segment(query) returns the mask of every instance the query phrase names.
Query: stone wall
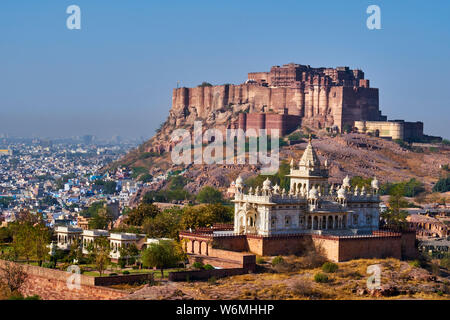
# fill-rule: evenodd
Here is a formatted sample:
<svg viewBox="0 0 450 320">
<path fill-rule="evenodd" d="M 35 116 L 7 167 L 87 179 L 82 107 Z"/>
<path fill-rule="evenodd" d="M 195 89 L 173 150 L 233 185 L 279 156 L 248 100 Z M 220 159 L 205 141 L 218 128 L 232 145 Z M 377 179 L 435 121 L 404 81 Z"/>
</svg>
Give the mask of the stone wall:
<svg viewBox="0 0 450 320">
<path fill-rule="evenodd" d="M 136 274 L 122 275 L 112 276 L 98 277 L 94 277 L 94 282 L 96 286 L 109 286 L 119 284 L 127 284 L 140 283 L 148 281 L 153 279 L 153 274 L 151 273 L 146 273 L 148 274 L 142 273 L 144 274 Z"/>
<path fill-rule="evenodd" d="M 371 133 L 380 137 L 384 137 L 409 141 L 420 140 L 423 138 L 423 123 L 421 122 L 390 121 L 354 121 L 354 127 L 359 131 L 357 132 Z"/>
<path fill-rule="evenodd" d="M 345 261 L 354 259 L 365 258 L 369 259 L 372 258 L 388 258 L 390 257 L 400 259 L 402 258 L 401 251 L 401 236 L 396 237 L 354 237 L 346 239 L 339 239 L 338 260 L 336 261 Z"/>
<path fill-rule="evenodd" d="M 299 254 L 304 251 L 306 246 L 310 243 L 310 237 L 301 235 L 264 237 L 258 236 L 252 236 L 247 236 L 247 241 L 248 251 L 252 252 L 258 255 L 265 256 L 270 256 L 282 254 Z"/>
<path fill-rule="evenodd" d="M 339 256 L 339 241 L 336 239 L 317 236 L 312 236 L 311 238 L 313 243 L 316 250 L 324 255 L 327 259 L 331 261 L 336 262 L 342 261 Z"/>
<path fill-rule="evenodd" d="M 83 285 L 78 289 L 69 290 L 65 281 L 58 280 L 34 275 L 30 275 L 20 292 L 25 296 L 39 295 L 41 299 L 46 300 L 117 300 L 129 294 L 126 292 L 109 288 Z"/>
<path fill-rule="evenodd" d="M 95 286 L 95 277 L 80 275 L 80 289 L 76 289 L 70 290 L 67 285 L 67 280 L 70 275 L 69 273 L 62 271 L 20 264 L 28 275 L 27 279 L 20 292 L 25 296 L 39 295 L 43 300 L 105 300 L 118 299 L 128 294 L 127 292 L 99 286 Z M 0 259 L 0 265 L 4 265 L 6 262 Z"/>
<path fill-rule="evenodd" d="M 259 129 L 266 129 L 268 136 L 272 134 L 273 130 L 277 130 L 278 134 L 281 136 L 288 134 L 297 129 L 301 124 L 301 117 L 296 115 L 283 114 L 269 113 L 250 113 L 252 114 L 241 113 L 238 117 L 237 123 L 235 125 L 237 128 L 242 129 L 249 135 L 247 130 L 254 129 L 256 135 L 259 135 Z"/>
<path fill-rule="evenodd" d="M 169 272 L 169 281 L 177 281 L 198 280 L 206 280 L 212 277 L 219 278 L 236 275 L 247 274 L 248 270 L 241 268 L 230 268 L 226 269 L 203 270 L 193 271 Z"/>
<path fill-rule="evenodd" d="M 255 256 L 249 253 L 262 256 L 273 256 L 278 255 L 301 254 L 309 248 L 314 247 L 318 252 L 322 252 L 329 260 L 338 262 L 362 258 L 380 258 L 393 257 L 398 259 L 416 257 L 415 236 L 414 232 L 399 233 L 382 231 L 375 231 L 370 235 L 346 236 L 342 237 L 326 235 L 303 235 L 299 234 L 272 236 L 268 237 L 252 235 L 240 236 L 220 237 L 216 238 L 199 235 L 196 237 L 195 233 L 190 234 L 190 238 L 191 244 L 186 246 L 188 253 L 203 255 L 210 257 L 215 257 L 226 260 L 237 261 L 243 266 L 245 259 L 250 259 L 249 265 L 252 265 Z M 215 243 L 215 248 L 210 244 Z M 204 247 L 200 246 L 203 241 Z M 192 243 L 194 243 L 194 247 L 192 250 Z M 181 233 L 180 237 L 185 237 Z M 208 246 L 208 251 L 204 248 Z M 214 260 L 210 264 L 214 265 Z M 199 245 L 195 245 L 196 241 Z"/>
<path fill-rule="evenodd" d="M 403 232 L 401 238 L 401 246 L 402 258 L 405 259 L 413 259 L 417 258 L 418 250 L 416 246 L 416 233 L 414 232 Z"/>
</svg>

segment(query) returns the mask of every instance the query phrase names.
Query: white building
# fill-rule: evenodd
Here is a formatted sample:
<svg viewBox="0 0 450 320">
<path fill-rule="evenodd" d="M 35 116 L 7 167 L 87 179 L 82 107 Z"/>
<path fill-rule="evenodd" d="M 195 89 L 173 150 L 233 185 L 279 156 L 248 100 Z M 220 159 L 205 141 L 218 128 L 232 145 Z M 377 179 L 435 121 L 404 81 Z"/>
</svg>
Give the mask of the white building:
<svg viewBox="0 0 450 320">
<path fill-rule="evenodd" d="M 128 247 L 132 244 L 136 244 L 138 240 L 138 238 L 136 234 L 130 233 L 111 233 L 110 235 L 111 255 L 110 255 L 112 259 L 117 260 L 122 257 L 121 256 L 120 251 L 121 247 Z"/>
<path fill-rule="evenodd" d="M 70 250 L 71 245 L 77 241 L 82 239 L 82 230 L 83 229 L 70 226 L 56 226 L 55 230 L 57 237 L 57 246 L 59 249 L 66 250 Z"/>
<path fill-rule="evenodd" d="M 109 231 L 105 230 L 96 229 L 94 230 L 83 230 L 82 236 L 83 248 L 82 250 L 83 254 L 88 254 L 89 252 L 88 248 L 90 244 L 94 245 L 95 241 L 98 237 L 109 237 Z"/>
<path fill-rule="evenodd" d="M 329 185 L 328 180 L 328 165 L 327 161 L 322 165 L 310 141 L 297 167 L 291 160 L 290 179 L 290 191 L 283 190 L 277 185 L 273 186 L 269 178 L 264 181 L 262 188 L 258 187 L 254 190 L 250 189 L 244 192 L 243 178 L 239 177 L 233 185 L 236 191 L 234 200 L 235 206 L 234 233 L 241 234 L 253 234 L 266 236 L 284 234 L 300 234 L 304 233 L 317 234 L 331 234 L 342 235 L 365 234 L 378 229 L 380 209 L 380 198 L 378 194 L 378 180 L 374 179 L 370 190 L 351 188 L 349 176 L 345 178 L 341 186 Z"/>
<path fill-rule="evenodd" d="M 147 248 L 150 244 L 159 244 L 161 240 L 162 241 L 174 241 L 173 239 L 167 238 L 147 238 L 146 243 Z"/>
</svg>

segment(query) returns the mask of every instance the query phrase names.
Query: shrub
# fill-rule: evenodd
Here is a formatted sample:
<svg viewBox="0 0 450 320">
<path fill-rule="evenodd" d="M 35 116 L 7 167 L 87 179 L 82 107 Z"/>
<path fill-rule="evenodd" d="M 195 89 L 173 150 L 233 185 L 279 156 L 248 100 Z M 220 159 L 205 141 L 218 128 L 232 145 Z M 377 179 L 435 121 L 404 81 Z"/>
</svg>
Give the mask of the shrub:
<svg viewBox="0 0 450 320">
<path fill-rule="evenodd" d="M 433 186 L 432 191 L 435 192 L 439 192 L 441 193 L 450 191 L 450 174 L 448 177 L 444 178 L 440 178 L 437 183 Z"/>
<path fill-rule="evenodd" d="M 440 268 L 438 264 L 436 263 L 431 263 L 431 273 L 434 275 L 439 276 L 440 274 Z"/>
<path fill-rule="evenodd" d="M 274 258 L 273 258 L 272 262 L 272 266 L 275 266 L 284 262 L 284 258 L 282 256 L 278 256 Z"/>
<path fill-rule="evenodd" d="M 115 273 L 110 273 L 109 276 L 116 276 L 119 274 Z"/>
<path fill-rule="evenodd" d="M 208 280 L 208 283 L 211 284 L 216 284 L 217 280 L 214 276 L 212 278 L 211 276 Z"/>
<path fill-rule="evenodd" d="M 319 252 L 315 250 L 308 250 L 304 255 L 302 258 L 302 263 L 301 263 L 303 268 L 310 269 L 316 268 L 321 266 L 326 262 L 326 258 Z"/>
<path fill-rule="evenodd" d="M 257 257 L 256 259 L 256 263 L 258 264 L 262 264 L 266 263 L 265 259 L 261 257 Z"/>
<path fill-rule="evenodd" d="M 330 262 L 327 262 L 322 265 L 322 270 L 327 273 L 333 273 L 337 271 L 338 267 L 338 265 L 334 263 Z"/>
<path fill-rule="evenodd" d="M 44 262 L 42 265 L 43 268 L 48 268 L 52 269 L 56 267 L 55 266 L 53 262 Z"/>
<path fill-rule="evenodd" d="M 446 258 L 441 259 L 440 264 L 440 266 L 448 270 L 450 270 L 450 257 L 446 257 Z"/>
<path fill-rule="evenodd" d="M 126 264 L 126 260 L 122 258 L 120 258 L 118 262 L 118 264 L 121 269 L 125 268 Z"/>
<path fill-rule="evenodd" d="M 127 270 L 126 270 L 121 273 L 124 275 L 128 275 L 131 273 Z"/>
<path fill-rule="evenodd" d="M 315 298 L 319 298 L 321 297 L 321 293 L 319 291 L 315 290 L 311 284 L 311 283 L 304 281 L 297 281 L 293 283 L 292 287 L 292 291 L 296 294 L 305 297 Z"/>
<path fill-rule="evenodd" d="M 212 265 L 208 264 L 207 264 L 203 266 L 203 269 L 206 270 L 214 270 L 215 269 Z"/>
<path fill-rule="evenodd" d="M 200 262 L 195 262 L 192 264 L 193 268 L 200 269 L 204 268 L 203 267 L 203 264 Z"/>
<path fill-rule="evenodd" d="M 39 295 L 35 295 L 24 297 L 23 295 L 19 294 L 15 295 L 13 295 L 8 298 L 8 300 L 41 300 L 40 296 Z"/>
<path fill-rule="evenodd" d="M 413 267 L 420 268 L 421 266 L 421 264 L 419 260 L 412 260 L 414 261 L 410 261 L 409 264 L 409 265 Z"/>
<path fill-rule="evenodd" d="M 314 281 L 318 283 L 327 283 L 329 280 L 328 276 L 326 274 L 320 273 L 316 273 L 314 276 Z"/>
</svg>

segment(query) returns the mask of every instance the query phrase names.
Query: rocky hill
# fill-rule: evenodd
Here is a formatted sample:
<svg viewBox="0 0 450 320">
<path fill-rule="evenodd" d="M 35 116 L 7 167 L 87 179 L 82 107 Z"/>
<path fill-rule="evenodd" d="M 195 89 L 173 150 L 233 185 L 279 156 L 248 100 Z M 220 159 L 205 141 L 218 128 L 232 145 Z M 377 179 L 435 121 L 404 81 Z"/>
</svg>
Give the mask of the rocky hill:
<svg viewBox="0 0 450 320">
<path fill-rule="evenodd" d="M 381 183 L 403 181 L 415 178 L 424 183 L 428 191 L 443 173 L 442 166 L 450 164 L 450 150 L 448 146 L 409 148 L 404 148 L 395 142 L 362 134 L 346 134 L 331 136 L 324 132 L 316 132 L 317 138 L 312 142 L 323 162 L 327 158 L 330 165 L 330 181 L 339 184 L 346 175 L 352 176 L 373 177 L 375 174 Z M 171 155 L 170 134 L 180 119 L 169 118 L 154 137 L 113 165 L 126 165 L 130 167 L 142 167 L 147 169 L 150 174 L 155 175 L 165 172 L 169 169 L 175 170 L 184 168 L 172 164 Z M 185 176 L 189 181 L 186 187 L 188 191 L 195 193 L 204 186 L 208 185 L 225 190 L 239 174 L 245 179 L 258 174 L 261 168 L 257 165 L 228 165 L 214 164 L 212 165 L 190 165 L 185 172 Z M 306 141 L 282 147 L 280 153 L 280 160 L 290 161 L 290 159 L 299 160 L 306 146 Z M 209 127 L 224 125 L 234 116 L 231 112 L 227 112 L 219 119 L 229 119 L 224 121 L 212 120 L 207 121 Z M 190 128 L 194 119 L 186 118 L 183 123 L 186 128 Z"/>
</svg>

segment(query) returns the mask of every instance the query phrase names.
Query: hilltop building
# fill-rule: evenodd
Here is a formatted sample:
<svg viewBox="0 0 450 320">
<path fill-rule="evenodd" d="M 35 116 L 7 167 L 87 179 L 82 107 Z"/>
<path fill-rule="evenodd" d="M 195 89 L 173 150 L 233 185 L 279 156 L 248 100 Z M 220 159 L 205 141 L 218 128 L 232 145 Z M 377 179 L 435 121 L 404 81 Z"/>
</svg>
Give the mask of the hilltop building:
<svg viewBox="0 0 450 320">
<path fill-rule="evenodd" d="M 417 139 L 423 137 L 423 124 L 403 121 L 387 121 L 387 117 L 381 113 L 379 105 L 379 89 L 371 87 L 362 70 L 358 69 L 353 70 L 348 67 L 325 68 L 325 67 L 314 68 L 308 65 L 291 63 L 280 66 L 274 66 L 267 72 L 250 72 L 244 84 L 209 85 L 202 85 L 195 88 L 177 88 L 173 90 L 172 105 L 170 117 L 177 126 L 182 126 L 184 122 L 191 123 L 199 119 L 221 118 L 216 113 L 231 111 L 239 113 L 238 118 L 228 123 L 229 128 L 256 129 L 265 129 L 270 133 L 274 129 L 279 129 L 281 135 L 288 134 L 302 125 L 320 129 L 329 128 L 336 132 L 348 128 L 359 127 L 363 121 L 369 128 L 379 126 L 380 136 Z"/>
</svg>

